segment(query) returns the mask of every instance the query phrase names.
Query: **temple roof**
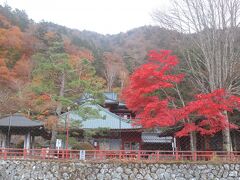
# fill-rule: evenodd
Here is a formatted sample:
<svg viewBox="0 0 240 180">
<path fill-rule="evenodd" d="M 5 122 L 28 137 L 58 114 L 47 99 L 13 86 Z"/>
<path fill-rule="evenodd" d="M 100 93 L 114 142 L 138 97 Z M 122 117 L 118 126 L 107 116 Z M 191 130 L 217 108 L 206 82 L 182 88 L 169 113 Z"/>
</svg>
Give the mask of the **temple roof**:
<svg viewBox="0 0 240 180">
<path fill-rule="evenodd" d="M 140 127 L 133 126 L 131 122 L 130 121 L 119 116 L 100 106 L 101 105 L 93 104 L 85 104 L 84 106 L 90 107 L 91 108 L 97 110 L 100 116 L 101 117 L 91 117 L 84 120 L 83 119 L 76 111 L 70 111 L 69 114 L 69 119 L 71 123 L 71 124 L 75 121 L 81 122 L 80 123 L 79 129 L 94 129 L 99 128 L 118 129 L 139 129 Z M 62 122 L 63 124 L 66 119 L 67 113 L 63 113 L 65 114 L 61 115 Z"/>
</svg>

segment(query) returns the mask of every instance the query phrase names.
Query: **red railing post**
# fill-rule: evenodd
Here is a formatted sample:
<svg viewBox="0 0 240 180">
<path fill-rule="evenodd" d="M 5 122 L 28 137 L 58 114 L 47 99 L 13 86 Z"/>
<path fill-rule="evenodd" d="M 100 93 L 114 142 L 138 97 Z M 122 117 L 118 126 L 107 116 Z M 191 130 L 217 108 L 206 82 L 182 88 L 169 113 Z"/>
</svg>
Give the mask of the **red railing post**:
<svg viewBox="0 0 240 180">
<path fill-rule="evenodd" d="M 230 155 L 229 160 L 232 161 L 233 161 L 234 157 L 234 156 L 233 152 L 229 152 L 229 157 Z"/>
<path fill-rule="evenodd" d="M 46 148 L 42 148 L 41 151 L 41 153 L 42 159 L 46 159 L 47 155 L 47 149 Z"/>
<path fill-rule="evenodd" d="M 141 152 L 142 151 L 138 150 L 138 153 L 137 158 L 139 162 L 141 159 Z"/>
<path fill-rule="evenodd" d="M 122 151 L 120 149 L 119 154 L 119 159 L 123 158 L 122 157 Z"/>
<path fill-rule="evenodd" d="M 177 161 L 179 160 L 179 154 L 177 149 L 175 152 L 175 156 Z"/>
<path fill-rule="evenodd" d="M 7 151 L 4 147 L 4 160 L 8 159 L 7 158 Z"/>
<path fill-rule="evenodd" d="M 94 158 L 92 159 L 97 159 L 97 155 L 95 154 L 97 154 L 95 149 L 94 154 Z"/>
<path fill-rule="evenodd" d="M 193 151 L 193 160 L 196 161 L 197 159 L 197 152 L 195 151 Z"/>
<path fill-rule="evenodd" d="M 25 147 L 24 149 L 23 152 L 23 156 L 25 160 L 26 158 L 27 152 Z"/>
<path fill-rule="evenodd" d="M 157 151 L 157 161 L 161 160 L 160 159 L 160 151 Z"/>
<path fill-rule="evenodd" d="M 64 159 L 65 154 L 64 153 L 64 149 L 62 149 L 62 159 Z"/>
<path fill-rule="evenodd" d="M 102 159 L 102 151 L 99 150 L 98 153 L 99 151 L 99 157 L 101 161 Z"/>
</svg>

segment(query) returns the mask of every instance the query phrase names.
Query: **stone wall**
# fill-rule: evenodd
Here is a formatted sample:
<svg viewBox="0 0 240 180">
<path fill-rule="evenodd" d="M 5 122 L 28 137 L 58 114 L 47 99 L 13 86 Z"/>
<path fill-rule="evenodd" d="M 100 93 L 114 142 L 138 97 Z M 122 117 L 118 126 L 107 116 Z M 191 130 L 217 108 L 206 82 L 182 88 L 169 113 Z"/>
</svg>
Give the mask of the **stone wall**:
<svg viewBox="0 0 240 180">
<path fill-rule="evenodd" d="M 0 179 L 7 180 L 20 180 L 27 179 L 25 180 L 46 179 L 44 180 L 69 179 L 74 180 L 87 179 L 91 180 L 96 179 L 110 180 L 111 179 L 115 180 L 120 179 L 144 179 L 148 180 L 157 179 L 174 179 L 178 180 L 191 179 L 191 180 L 198 179 L 220 179 L 224 180 L 229 179 L 240 179 L 240 164 L 196 164 L 192 163 L 180 164 L 160 164 L 128 163 L 112 162 L 98 163 L 76 162 L 64 162 L 42 161 L 34 161 L 12 160 L 0 160 Z"/>
</svg>

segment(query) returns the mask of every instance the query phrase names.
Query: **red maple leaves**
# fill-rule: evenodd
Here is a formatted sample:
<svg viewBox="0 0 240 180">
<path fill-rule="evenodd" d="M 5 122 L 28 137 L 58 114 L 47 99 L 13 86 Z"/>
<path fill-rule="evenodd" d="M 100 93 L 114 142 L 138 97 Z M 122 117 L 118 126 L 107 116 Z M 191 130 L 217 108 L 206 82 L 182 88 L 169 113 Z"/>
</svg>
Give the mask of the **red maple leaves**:
<svg viewBox="0 0 240 180">
<path fill-rule="evenodd" d="M 127 105 L 131 110 L 135 111 L 139 120 L 134 123 L 140 124 L 144 127 L 167 126 L 176 124 L 176 114 L 178 111 L 178 109 L 170 108 L 170 97 L 163 99 L 159 99 L 159 97 L 153 94 L 160 89 L 164 89 L 174 87 L 174 84 L 179 82 L 183 79 L 184 75 L 182 74 L 172 74 L 171 71 L 178 63 L 178 60 L 176 56 L 172 56 L 170 51 L 162 51 L 159 53 L 155 51 L 151 51 L 149 54 L 149 61 L 147 64 L 143 65 L 134 72 L 130 78 L 130 83 L 128 87 L 123 91 L 123 97 Z"/>
<path fill-rule="evenodd" d="M 179 62 L 176 56 L 171 55 L 171 51 L 167 50 L 158 51 L 150 51 L 149 55 L 149 62 L 138 68 L 131 76 L 129 86 L 124 89 L 122 96 L 128 107 L 130 109 L 136 113 L 136 120 L 133 122 L 146 128 L 153 127 L 173 126 L 180 122 L 184 124 L 183 129 L 176 134 L 179 136 L 189 135 L 187 134 L 192 131 L 197 131 L 203 134 L 213 134 L 227 127 L 237 127 L 229 123 L 226 114 L 227 113 L 240 106 L 240 97 L 229 95 L 223 88 L 207 94 L 200 94 L 196 95 L 195 100 L 187 104 L 186 106 L 178 108 L 171 104 L 173 97 L 168 96 L 162 97 L 159 96 L 159 91 L 175 87 L 175 84 L 180 83 L 185 76 L 182 74 L 174 74 L 172 70 Z M 198 121 L 188 121 L 193 116 L 200 118 Z"/>
<path fill-rule="evenodd" d="M 195 96 L 195 100 L 191 102 L 189 102 L 186 106 L 182 108 L 182 112 L 183 118 L 189 118 L 194 115 L 195 117 L 199 117 L 199 118 L 198 122 L 190 123 L 185 124 L 184 128 L 176 134 L 179 136 L 183 136 L 186 135 L 190 132 L 193 131 L 197 131 L 201 133 L 202 134 L 210 135 L 215 133 L 228 127 L 233 128 L 237 128 L 237 126 L 233 124 L 229 123 L 228 119 L 227 112 L 231 112 L 235 109 L 238 109 L 240 105 L 240 99 L 239 97 L 228 94 L 224 89 L 217 89 L 211 93 L 203 94 L 199 94 Z"/>
</svg>

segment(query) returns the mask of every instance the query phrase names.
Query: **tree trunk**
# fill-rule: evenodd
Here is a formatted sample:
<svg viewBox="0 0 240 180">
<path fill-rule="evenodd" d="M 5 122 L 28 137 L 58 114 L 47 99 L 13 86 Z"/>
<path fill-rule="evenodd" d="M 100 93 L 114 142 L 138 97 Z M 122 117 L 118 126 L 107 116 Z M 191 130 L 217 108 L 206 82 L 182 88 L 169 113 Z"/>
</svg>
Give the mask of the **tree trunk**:
<svg viewBox="0 0 240 180">
<path fill-rule="evenodd" d="M 190 135 L 190 147 L 192 152 L 193 150 L 193 152 L 197 150 L 196 143 L 197 136 L 196 138 L 196 132 L 191 132 Z"/>
<path fill-rule="evenodd" d="M 229 126 L 227 127 L 222 131 L 223 139 L 223 151 L 231 152 L 232 150 L 232 144 L 231 139 L 230 130 Z M 228 116 L 226 111 L 225 110 L 224 114 L 226 118 L 226 122 L 229 123 L 229 121 Z"/>
<path fill-rule="evenodd" d="M 65 85 L 65 72 L 63 72 L 61 78 L 61 82 L 59 94 L 59 97 L 64 97 Z M 52 130 L 51 143 L 51 147 L 54 148 L 55 148 L 55 144 L 56 140 L 57 132 L 56 128 L 53 128 Z M 60 103 L 62 102 L 58 103 L 56 110 L 56 114 L 59 116 L 61 115 L 62 109 L 62 103 Z"/>
<path fill-rule="evenodd" d="M 228 128 L 227 128 L 222 131 L 223 139 L 223 151 L 231 152 L 232 150 L 232 145 L 230 133 L 230 129 Z"/>
</svg>

